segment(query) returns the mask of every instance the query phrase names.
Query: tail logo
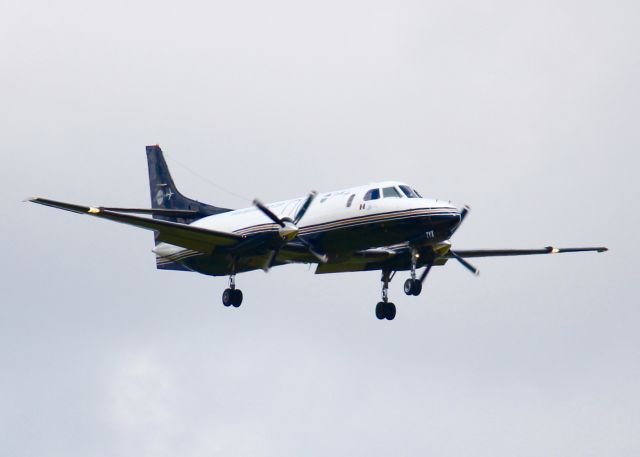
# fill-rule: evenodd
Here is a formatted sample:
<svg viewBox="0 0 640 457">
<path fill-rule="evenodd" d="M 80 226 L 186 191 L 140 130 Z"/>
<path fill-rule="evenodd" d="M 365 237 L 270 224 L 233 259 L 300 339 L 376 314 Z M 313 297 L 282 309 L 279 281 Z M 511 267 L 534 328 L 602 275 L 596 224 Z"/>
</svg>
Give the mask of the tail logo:
<svg viewBox="0 0 640 457">
<path fill-rule="evenodd" d="M 162 188 L 159 188 L 157 192 L 155 197 L 157 205 L 162 205 L 165 199 L 170 200 L 174 194 L 169 188 L 166 194 Z"/>
</svg>

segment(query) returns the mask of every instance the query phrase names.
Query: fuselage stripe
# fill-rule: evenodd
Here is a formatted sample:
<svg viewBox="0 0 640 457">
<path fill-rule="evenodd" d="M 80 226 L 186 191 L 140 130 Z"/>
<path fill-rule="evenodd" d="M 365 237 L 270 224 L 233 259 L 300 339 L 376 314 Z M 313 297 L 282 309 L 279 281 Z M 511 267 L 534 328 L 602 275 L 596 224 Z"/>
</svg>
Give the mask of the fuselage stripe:
<svg viewBox="0 0 640 457">
<path fill-rule="evenodd" d="M 190 250 L 181 251 L 176 253 L 164 256 L 156 256 L 156 264 L 161 264 L 173 262 L 197 255 L 202 255 L 202 253 L 197 251 Z"/>
<path fill-rule="evenodd" d="M 448 215 L 454 216 L 459 215 L 450 209 L 440 208 L 429 209 L 425 208 L 422 209 L 406 210 L 362 216 L 307 226 L 300 229 L 300 235 L 316 233 L 326 230 L 360 225 L 366 223 L 385 222 L 395 220 L 403 220 L 417 216 Z M 272 229 L 277 229 L 277 224 L 262 224 L 237 230 L 234 233 L 245 235 L 250 235 L 261 232 L 266 231 L 267 228 Z"/>
</svg>

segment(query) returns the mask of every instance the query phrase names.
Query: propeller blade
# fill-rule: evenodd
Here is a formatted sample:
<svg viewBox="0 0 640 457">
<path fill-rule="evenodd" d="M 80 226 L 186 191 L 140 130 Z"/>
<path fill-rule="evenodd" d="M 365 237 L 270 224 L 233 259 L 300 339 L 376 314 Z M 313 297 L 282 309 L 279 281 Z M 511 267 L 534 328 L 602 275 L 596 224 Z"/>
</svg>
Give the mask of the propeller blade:
<svg viewBox="0 0 640 457">
<path fill-rule="evenodd" d="M 254 199 L 253 204 L 260 210 L 270 219 L 275 223 L 281 226 L 281 227 L 285 227 L 285 223 L 280 219 L 268 208 L 261 202 L 257 199 Z"/>
<path fill-rule="evenodd" d="M 317 192 L 315 191 L 311 191 L 303 204 L 300 208 L 295 217 L 293 221 L 296 226 L 302 218 L 303 218 L 311 204 L 315 198 L 317 194 Z"/>
<path fill-rule="evenodd" d="M 466 268 L 475 275 L 478 276 L 480 272 L 479 271 L 478 269 L 468 262 L 463 258 L 453 251 L 450 250 L 449 253 L 457 260 Z"/>
<path fill-rule="evenodd" d="M 462 223 L 465 217 L 466 217 L 470 210 L 470 206 L 466 205 L 465 205 L 461 211 L 460 216 L 461 214 L 461 218 L 460 223 Z"/>
<path fill-rule="evenodd" d="M 271 252 L 269 257 L 265 263 L 263 267 L 263 271 L 267 272 L 273 267 L 276 261 L 277 256 L 280 250 L 279 248 L 272 251 Z"/>
<path fill-rule="evenodd" d="M 431 269 L 433 265 L 432 263 L 429 263 L 421 275 L 419 279 L 420 283 L 423 283 Z"/>
<path fill-rule="evenodd" d="M 322 263 L 327 263 L 328 259 L 328 258 L 329 257 L 324 254 L 317 252 L 310 242 L 302 238 L 298 237 L 297 239 L 306 247 L 309 252 L 313 255 Z"/>
</svg>

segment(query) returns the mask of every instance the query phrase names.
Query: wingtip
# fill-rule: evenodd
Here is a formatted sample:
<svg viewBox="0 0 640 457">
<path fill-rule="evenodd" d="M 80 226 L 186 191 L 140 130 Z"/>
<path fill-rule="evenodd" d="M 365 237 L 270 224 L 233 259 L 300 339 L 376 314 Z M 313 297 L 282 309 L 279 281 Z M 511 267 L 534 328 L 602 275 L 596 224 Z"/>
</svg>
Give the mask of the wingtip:
<svg viewBox="0 0 640 457">
<path fill-rule="evenodd" d="M 607 252 L 609 249 L 606 247 L 601 247 L 597 249 L 598 254 L 599 253 L 603 252 Z"/>
</svg>

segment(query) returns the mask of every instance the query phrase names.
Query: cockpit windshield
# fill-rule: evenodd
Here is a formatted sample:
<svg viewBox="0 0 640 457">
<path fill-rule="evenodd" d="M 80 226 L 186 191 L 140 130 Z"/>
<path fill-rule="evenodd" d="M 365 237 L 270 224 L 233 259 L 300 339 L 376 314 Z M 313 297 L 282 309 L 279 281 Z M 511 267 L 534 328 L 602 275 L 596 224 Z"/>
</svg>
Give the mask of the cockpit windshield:
<svg viewBox="0 0 640 457">
<path fill-rule="evenodd" d="M 398 198 L 402 197 L 398 191 L 397 191 L 395 187 L 387 187 L 382 189 L 383 193 L 383 198 L 393 197 Z"/>
<path fill-rule="evenodd" d="M 403 193 L 409 198 L 422 198 L 420 194 L 414 189 L 406 185 L 401 185 L 399 186 Z"/>
</svg>

